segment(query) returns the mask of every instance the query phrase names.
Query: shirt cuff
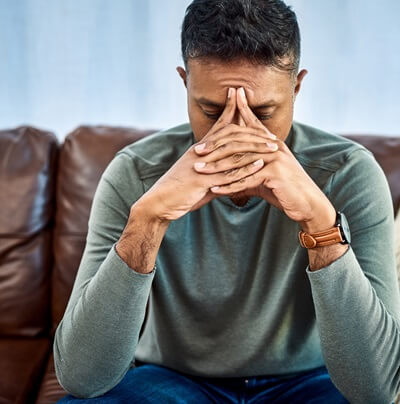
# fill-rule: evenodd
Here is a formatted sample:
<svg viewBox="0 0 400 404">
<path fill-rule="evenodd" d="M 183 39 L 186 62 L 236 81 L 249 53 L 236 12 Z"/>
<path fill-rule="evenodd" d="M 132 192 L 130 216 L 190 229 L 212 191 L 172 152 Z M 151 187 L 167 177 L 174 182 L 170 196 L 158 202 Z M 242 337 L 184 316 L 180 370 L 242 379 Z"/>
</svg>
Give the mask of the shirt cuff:
<svg viewBox="0 0 400 404">
<path fill-rule="evenodd" d="M 114 243 L 112 248 L 113 254 L 114 256 L 115 254 L 115 260 L 118 261 L 119 261 L 119 265 L 120 265 L 127 268 L 134 273 L 139 275 L 147 277 L 150 275 L 154 275 L 156 270 L 156 265 L 154 265 L 154 267 L 151 272 L 147 273 L 143 273 L 136 271 L 127 264 L 119 255 L 116 249 L 116 244 L 118 243 Z"/>
<path fill-rule="evenodd" d="M 322 268 L 317 270 L 311 271 L 309 265 L 307 266 L 306 271 L 311 282 L 314 283 L 322 283 L 331 282 L 336 280 L 340 278 L 344 275 L 346 275 L 346 272 L 353 270 L 355 266 L 359 266 L 357 259 L 350 245 L 344 254 L 330 264 Z"/>
</svg>

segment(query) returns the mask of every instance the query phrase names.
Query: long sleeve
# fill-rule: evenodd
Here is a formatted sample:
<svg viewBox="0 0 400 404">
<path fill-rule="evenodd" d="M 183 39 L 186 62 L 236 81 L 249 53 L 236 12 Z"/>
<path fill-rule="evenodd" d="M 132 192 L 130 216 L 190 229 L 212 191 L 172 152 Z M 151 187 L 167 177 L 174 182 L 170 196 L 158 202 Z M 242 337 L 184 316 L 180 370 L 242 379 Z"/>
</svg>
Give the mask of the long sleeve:
<svg viewBox="0 0 400 404">
<path fill-rule="evenodd" d="M 115 245 L 123 230 L 128 218 L 131 204 L 143 194 L 143 187 L 136 174 L 132 158 L 123 153 L 118 153 L 103 174 L 96 190 L 89 218 L 86 245 L 70 299 L 63 318 L 56 331 L 54 343 L 54 353 L 56 374 L 61 385 L 74 396 L 88 398 L 98 396 L 113 388 L 123 377 L 129 368 L 134 356 L 140 330 L 144 319 L 146 307 L 155 271 L 148 274 L 141 274 L 129 268 L 116 252 Z M 129 190 L 129 198 L 124 198 L 118 190 Z"/>
<path fill-rule="evenodd" d="M 307 271 L 311 285 L 318 327 L 324 359 L 333 382 L 346 398 L 353 404 L 382 404 L 391 403 L 400 386 L 400 299 L 395 266 L 393 239 L 393 211 L 390 193 L 385 176 L 371 155 L 362 149 L 350 154 L 348 163 L 335 173 L 331 183 L 329 197 L 336 209 L 345 213 L 348 219 L 352 236 L 351 246 L 343 256 L 328 266 L 314 272 Z"/>
</svg>

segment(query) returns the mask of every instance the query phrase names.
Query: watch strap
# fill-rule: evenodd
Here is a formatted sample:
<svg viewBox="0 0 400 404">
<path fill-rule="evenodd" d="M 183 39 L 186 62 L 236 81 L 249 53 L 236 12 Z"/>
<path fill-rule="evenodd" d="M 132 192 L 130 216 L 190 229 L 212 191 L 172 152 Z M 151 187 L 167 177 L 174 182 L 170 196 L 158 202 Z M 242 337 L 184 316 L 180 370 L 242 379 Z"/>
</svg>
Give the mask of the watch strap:
<svg viewBox="0 0 400 404">
<path fill-rule="evenodd" d="M 326 246 L 341 243 L 344 241 L 339 226 L 334 227 L 327 230 L 311 234 L 301 231 L 298 233 L 300 243 L 303 247 L 308 248 L 314 248 L 322 246 Z"/>
</svg>

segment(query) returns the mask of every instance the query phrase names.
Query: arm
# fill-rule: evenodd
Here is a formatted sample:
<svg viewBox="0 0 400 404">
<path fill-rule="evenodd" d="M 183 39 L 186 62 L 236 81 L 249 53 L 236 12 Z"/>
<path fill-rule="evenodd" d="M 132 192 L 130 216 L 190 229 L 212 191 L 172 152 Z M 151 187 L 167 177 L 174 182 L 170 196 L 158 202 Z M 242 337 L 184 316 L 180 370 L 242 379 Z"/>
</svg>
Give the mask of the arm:
<svg viewBox="0 0 400 404">
<path fill-rule="evenodd" d="M 216 197 L 208 190 L 213 186 L 225 184 L 230 181 L 238 181 L 259 170 L 261 166 L 249 162 L 231 161 L 221 172 L 206 176 L 199 175 L 193 168 L 198 159 L 193 146 L 188 149 L 156 182 L 145 194 L 138 172 L 134 164 L 135 159 L 122 152 L 117 155 L 104 172 L 95 194 L 90 215 L 86 245 L 70 299 L 64 316 L 57 329 L 54 342 L 54 351 L 56 374 L 63 387 L 72 394 L 79 397 L 94 397 L 105 393 L 118 384 L 127 372 L 134 357 L 139 334 L 144 319 L 146 306 L 154 276 L 154 262 L 169 222 L 178 219 L 188 212 L 199 208 Z M 237 98 L 231 97 L 227 102 L 224 112 L 205 137 L 213 142 L 230 136 L 239 139 L 250 136 L 242 133 L 242 127 L 229 124 L 234 116 Z M 259 136 L 253 135 L 249 146 L 266 148 L 264 144 L 269 135 L 263 132 Z M 234 154 L 235 150 L 228 151 L 228 155 Z M 125 195 L 120 194 L 125 189 Z"/>
<path fill-rule="evenodd" d="M 119 240 L 116 245 L 116 251 L 123 261 L 131 268 L 135 268 L 135 271 L 145 274 L 149 273 L 154 269 L 157 254 L 162 240 L 168 227 L 169 222 L 158 218 L 150 212 L 149 207 L 152 205 L 151 202 L 146 203 L 145 198 L 141 198 L 137 203 L 133 205 L 130 214 L 127 224 Z"/>
<path fill-rule="evenodd" d="M 121 153 L 110 163 L 102 177 L 95 194 L 90 215 L 88 234 L 85 248 L 71 296 L 65 314 L 56 331 L 54 343 L 54 353 L 56 373 L 61 385 L 70 393 L 78 397 L 92 397 L 100 395 L 112 388 L 122 379 L 134 358 L 135 349 L 145 313 L 145 309 L 154 275 L 153 267 L 158 248 L 166 227 L 150 220 L 138 203 L 133 203 L 141 196 L 142 188 L 140 181 L 136 176 L 131 158 Z M 125 201 L 111 182 L 115 178 L 119 179 L 118 189 L 132 189 L 132 200 Z M 129 242 L 135 246 L 146 245 L 145 249 L 139 249 L 127 257 L 124 246 Z M 121 246 L 120 252 L 126 263 L 117 253 L 116 246 Z M 154 236 L 149 243 L 149 234 Z"/>
<path fill-rule="evenodd" d="M 389 403 L 400 386 L 400 299 L 395 268 L 393 248 L 393 211 L 390 193 L 385 176 L 369 152 L 358 149 L 336 173 L 326 196 L 307 174 L 283 141 L 278 138 L 276 151 L 261 154 L 265 165 L 262 169 L 240 181 L 231 182 L 226 185 L 210 188 L 217 195 L 259 196 L 282 211 L 291 219 L 297 222 L 308 232 L 330 229 L 335 221 L 335 209 L 344 212 L 349 221 L 352 237 L 352 247 L 336 246 L 320 249 L 308 254 L 313 271 L 307 270 L 311 285 L 324 358 L 333 381 L 342 393 L 353 403 Z M 264 127 L 248 106 L 243 89 L 237 92 L 237 105 L 247 129 Z M 215 171 L 223 164 L 218 149 L 221 145 L 209 143 L 200 153 L 207 155 L 210 162 L 219 160 L 217 165 L 208 164 L 207 174 Z M 204 169 L 195 168 L 201 172 L 207 173 Z"/>
<path fill-rule="evenodd" d="M 345 254 L 349 246 L 340 244 L 333 244 L 335 245 L 317 247 L 307 250 L 309 259 L 309 271 L 316 271 L 331 264 L 333 262 Z M 310 233 L 314 233 L 332 228 L 335 224 L 336 216 L 336 210 L 326 198 L 326 204 L 322 208 L 321 212 L 315 212 L 315 219 L 307 222 L 301 222 L 300 225 L 303 231 Z"/>
<path fill-rule="evenodd" d="M 326 261 L 327 265 L 316 271 L 307 270 L 311 285 L 324 359 L 333 382 L 351 403 L 390 403 L 400 386 L 400 299 L 396 276 L 393 248 L 393 211 L 390 193 L 383 173 L 374 160 L 366 151 L 355 151 L 351 160 L 334 176 L 328 196 L 335 208 L 344 212 L 348 218 L 352 235 L 352 245 L 342 254 L 338 252 L 336 259 Z M 321 253 L 314 252 L 322 261 L 325 250 Z"/>
</svg>

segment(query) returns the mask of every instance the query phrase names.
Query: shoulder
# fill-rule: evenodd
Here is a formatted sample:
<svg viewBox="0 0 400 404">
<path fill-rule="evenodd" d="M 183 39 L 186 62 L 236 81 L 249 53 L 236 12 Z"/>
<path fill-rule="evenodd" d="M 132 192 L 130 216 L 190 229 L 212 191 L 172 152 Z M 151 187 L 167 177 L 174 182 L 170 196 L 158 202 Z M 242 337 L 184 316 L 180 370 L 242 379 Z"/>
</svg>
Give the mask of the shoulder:
<svg viewBox="0 0 400 404">
<path fill-rule="evenodd" d="M 194 142 L 192 130 L 190 124 L 186 123 L 178 126 L 149 135 L 125 147 L 118 152 L 116 156 L 121 155 L 127 156 L 134 165 L 140 178 L 144 178 L 162 173 L 168 170 L 185 152 Z"/>
<path fill-rule="evenodd" d="M 371 152 L 366 149 L 363 145 L 339 135 L 331 133 L 306 125 L 294 121 L 292 131 L 291 150 L 298 160 L 304 165 L 310 167 L 314 167 L 334 173 L 345 165 L 350 163 L 354 160 L 365 160 L 377 164 Z"/>
<path fill-rule="evenodd" d="M 124 202 L 127 206 L 131 206 L 133 202 L 143 195 L 154 183 L 159 178 L 169 169 L 192 144 L 193 140 L 191 128 L 189 124 L 183 124 L 173 128 L 155 133 L 128 145 L 116 153 L 104 171 L 99 184 L 97 193 L 102 193 L 104 198 L 111 199 L 116 197 Z"/>
</svg>

